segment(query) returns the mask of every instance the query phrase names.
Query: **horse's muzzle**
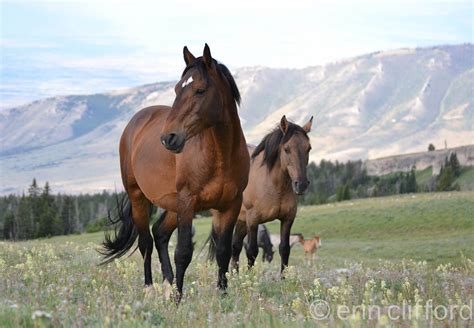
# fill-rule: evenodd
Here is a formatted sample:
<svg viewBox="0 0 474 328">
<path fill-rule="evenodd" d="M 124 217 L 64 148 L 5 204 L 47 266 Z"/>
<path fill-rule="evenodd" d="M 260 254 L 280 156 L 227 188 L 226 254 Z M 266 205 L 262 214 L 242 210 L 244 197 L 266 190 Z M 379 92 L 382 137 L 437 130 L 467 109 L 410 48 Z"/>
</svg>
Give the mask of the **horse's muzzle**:
<svg viewBox="0 0 474 328">
<path fill-rule="evenodd" d="M 308 182 L 310 181 L 306 179 L 304 180 L 297 180 L 292 182 L 293 191 L 298 195 L 302 195 L 306 192 L 310 182 Z"/>
<path fill-rule="evenodd" d="M 164 146 L 167 149 L 175 153 L 180 153 L 183 149 L 186 141 L 185 136 L 181 134 L 169 133 L 170 134 L 165 134 L 161 135 L 161 142 Z"/>
</svg>

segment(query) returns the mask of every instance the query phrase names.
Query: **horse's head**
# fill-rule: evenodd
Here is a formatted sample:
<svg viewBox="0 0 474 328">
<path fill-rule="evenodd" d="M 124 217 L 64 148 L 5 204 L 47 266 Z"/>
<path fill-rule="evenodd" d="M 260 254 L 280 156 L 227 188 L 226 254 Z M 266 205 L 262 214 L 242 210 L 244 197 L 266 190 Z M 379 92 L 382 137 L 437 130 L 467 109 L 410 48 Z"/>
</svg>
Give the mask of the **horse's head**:
<svg viewBox="0 0 474 328">
<path fill-rule="evenodd" d="M 265 260 L 270 263 L 272 262 L 273 258 L 274 252 L 273 248 L 267 252 L 265 252 L 264 256 L 264 260 Z"/>
<path fill-rule="evenodd" d="M 320 236 L 316 236 L 316 235 L 312 238 L 315 240 L 316 246 L 317 247 L 319 248 L 321 245 L 321 241 Z"/>
<path fill-rule="evenodd" d="M 289 177 L 290 177 L 293 190 L 296 194 L 300 195 L 305 193 L 309 185 L 309 181 L 307 177 L 307 167 L 309 159 L 309 153 L 311 149 L 310 140 L 307 134 L 311 129 L 313 117 L 302 127 L 292 123 L 288 122 L 285 116 L 283 116 L 280 123 L 280 127 L 283 137 L 280 147 L 280 157 L 281 167 L 287 170 Z"/>
<path fill-rule="evenodd" d="M 240 101 L 240 95 L 234 80 L 226 67 L 212 58 L 210 50 L 206 43 L 202 57 L 195 58 L 191 52 L 185 46 L 183 51 L 186 68 L 183 73 L 180 81 L 176 84 L 175 89 L 176 97 L 171 110 L 166 120 L 161 133 L 161 142 L 168 150 L 178 153 L 182 151 L 186 141 L 206 129 L 222 122 L 225 114 L 224 108 Z"/>
</svg>

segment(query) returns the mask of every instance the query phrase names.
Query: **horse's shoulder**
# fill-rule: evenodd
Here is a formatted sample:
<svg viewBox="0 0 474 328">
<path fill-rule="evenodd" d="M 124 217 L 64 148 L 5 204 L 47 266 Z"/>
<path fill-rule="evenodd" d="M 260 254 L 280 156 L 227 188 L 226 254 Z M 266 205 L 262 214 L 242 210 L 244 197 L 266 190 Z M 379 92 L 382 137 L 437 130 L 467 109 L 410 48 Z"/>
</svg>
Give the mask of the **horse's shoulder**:
<svg viewBox="0 0 474 328">
<path fill-rule="evenodd" d="M 149 122 L 153 120 L 158 119 L 164 116 L 169 110 L 169 106 L 150 106 L 142 109 L 135 113 L 130 121 L 127 126 L 126 130 L 132 131 L 145 126 Z"/>
</svg>

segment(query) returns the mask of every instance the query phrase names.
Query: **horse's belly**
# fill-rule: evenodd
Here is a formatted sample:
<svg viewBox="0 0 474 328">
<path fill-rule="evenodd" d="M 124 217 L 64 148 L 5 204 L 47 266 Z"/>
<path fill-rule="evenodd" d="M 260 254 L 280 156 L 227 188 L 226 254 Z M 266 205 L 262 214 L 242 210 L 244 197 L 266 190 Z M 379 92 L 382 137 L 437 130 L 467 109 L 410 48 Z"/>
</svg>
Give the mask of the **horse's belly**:
<svg viewBox="0 0 474 328">
<path fill-rule="evenodd" d="M 162 170 L 158 169 L 148 171 L 139 169 L 135 175 L 139 187 L 147 199 L 151 201 L 154 205 L 167 210 L 176 212 L 176 205 L 177 193 L 175 185 L 174 174 L 166 174 L 171 170 L 162 168 Z"/>
<path fill-rule="evenodd" d="M 264 223 L 269 222 L 280 218 L 282 213 L 279 204 L 277 206 L 273 206 L 265 208 L 262 208 L 260 211 L 261 219 L 262 217 L 261 222 Z"/>
<path fill-rule="evenodd" d="M 239 192 L 237 184 L 232 182 L 227 182 L 217 181 L 221 179 L 216 179 L 204 186 L 198 195 L 201 210 L 202 209 L 224 209 L 228 207 L 235 199 Z"/>
<path fill-rule="evenodd" d="M 291 215 L 295 211 L 296 207 L 296 203 L 292 201 L 291 197 L 282 197 L 278 195 L 274 195 L 270 192 L 268 192 L 259 197 L 255 195 L 250 201 L 248 198 L 243 200 L 248 202 L 246 204 L 250 202 L 252 203 L 252 207 L 256 214 L 260 219 L 261 223 L 269 222 L 277 219 L 281 219 L 286 218 Z"/>
</svg>

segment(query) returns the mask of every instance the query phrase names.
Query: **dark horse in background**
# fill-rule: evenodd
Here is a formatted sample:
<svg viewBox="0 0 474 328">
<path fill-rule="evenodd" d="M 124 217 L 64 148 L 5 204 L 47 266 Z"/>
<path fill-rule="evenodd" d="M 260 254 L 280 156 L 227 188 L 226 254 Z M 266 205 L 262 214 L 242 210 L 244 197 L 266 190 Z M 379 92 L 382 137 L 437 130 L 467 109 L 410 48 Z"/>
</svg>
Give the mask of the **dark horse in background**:
<svg viewBox="0 0 474 328">
<path fill-rule="evenodd" d="M 120 141 L 120 160 L 122 181 L 129 200 L 121 209 L 117 223 L 115 236 L 106 235 L 103 252 L 105 263 L 122 256 L 130 250 L 138 235 L 138 247 L 144 259 L 145 285 L 152 285 L 151 257 L 153 249 L 153 239 L 149 230 L 151 205 L 166 209 L 152 229 L 155 243 L 161 263 L 164 279 L 171 283 L 174 279 L 168 251 L 168 243 L 174 229 L 178 227 L 178 239 L 174 257 L 176 269 L 177 301 L 181 298 L 185 272 L 192 258 L 193 251 L 192 234 L 192 221 L 196 212 L 212 208 L 213 216 L 212 231 L 216 241 L 216 254 L 218 266 L 218 285 L 222 290 L 227 287 L 226 274 L 231 256 L 231 243 L 234 226 L 242 204 L 243 192 L 247 184 L 249 168 L 249 157 L 237 110 L 240 95 L 234 79 L 226 67 L 212 58 L 210 50 L 206 43 L 202 57 L 195 58 L 184 46 L 185 69 L 175 88 L 176 97 L 172 106 L 154 106 L 143 109 L 134 115 L 126 127 Z"/>
<path fill-rule="evenodd" d="M 288 264 L 290 249 L 289 243 L 291 228 L 297 212 L 297 196 L 305 192 L 309 184 L 307 177 L 307 168 L 311 147 L 308 135 L 312 125 L 312 118 L 302 127 L 289 121 L 283 116 L 278 127 L 264 137 L 258 146 L 253 150 L 248 185 L 244 192 L 244 198 L 242 208 L 236 225 L 232 243 L 233 268 L 237 270 L 244 237 L 248 234 L 248 247 L 246 248 L 249 267 L 253 266 L 258 253 L 258 225 L 278 219 L 281 223 L 279 252 L 281 257 L 281 273 Z"/>
<path fill-rule="evenodd" d="M 257 246 L 263 250 L 262 259 L 263 262 L 268 261 L 269 263 L 272 262 L 274 253 L 273 248 L 273 243 L 272 245 L 270 234 L 268 230 L 265 225 L 261 224 L 259 226 L 258 224 L 257 242 Z M 247 237 L 245 237 L 244 241 L 244 245 L 246 249 L 248 248 L 248 244 Z"/>
</svg>

